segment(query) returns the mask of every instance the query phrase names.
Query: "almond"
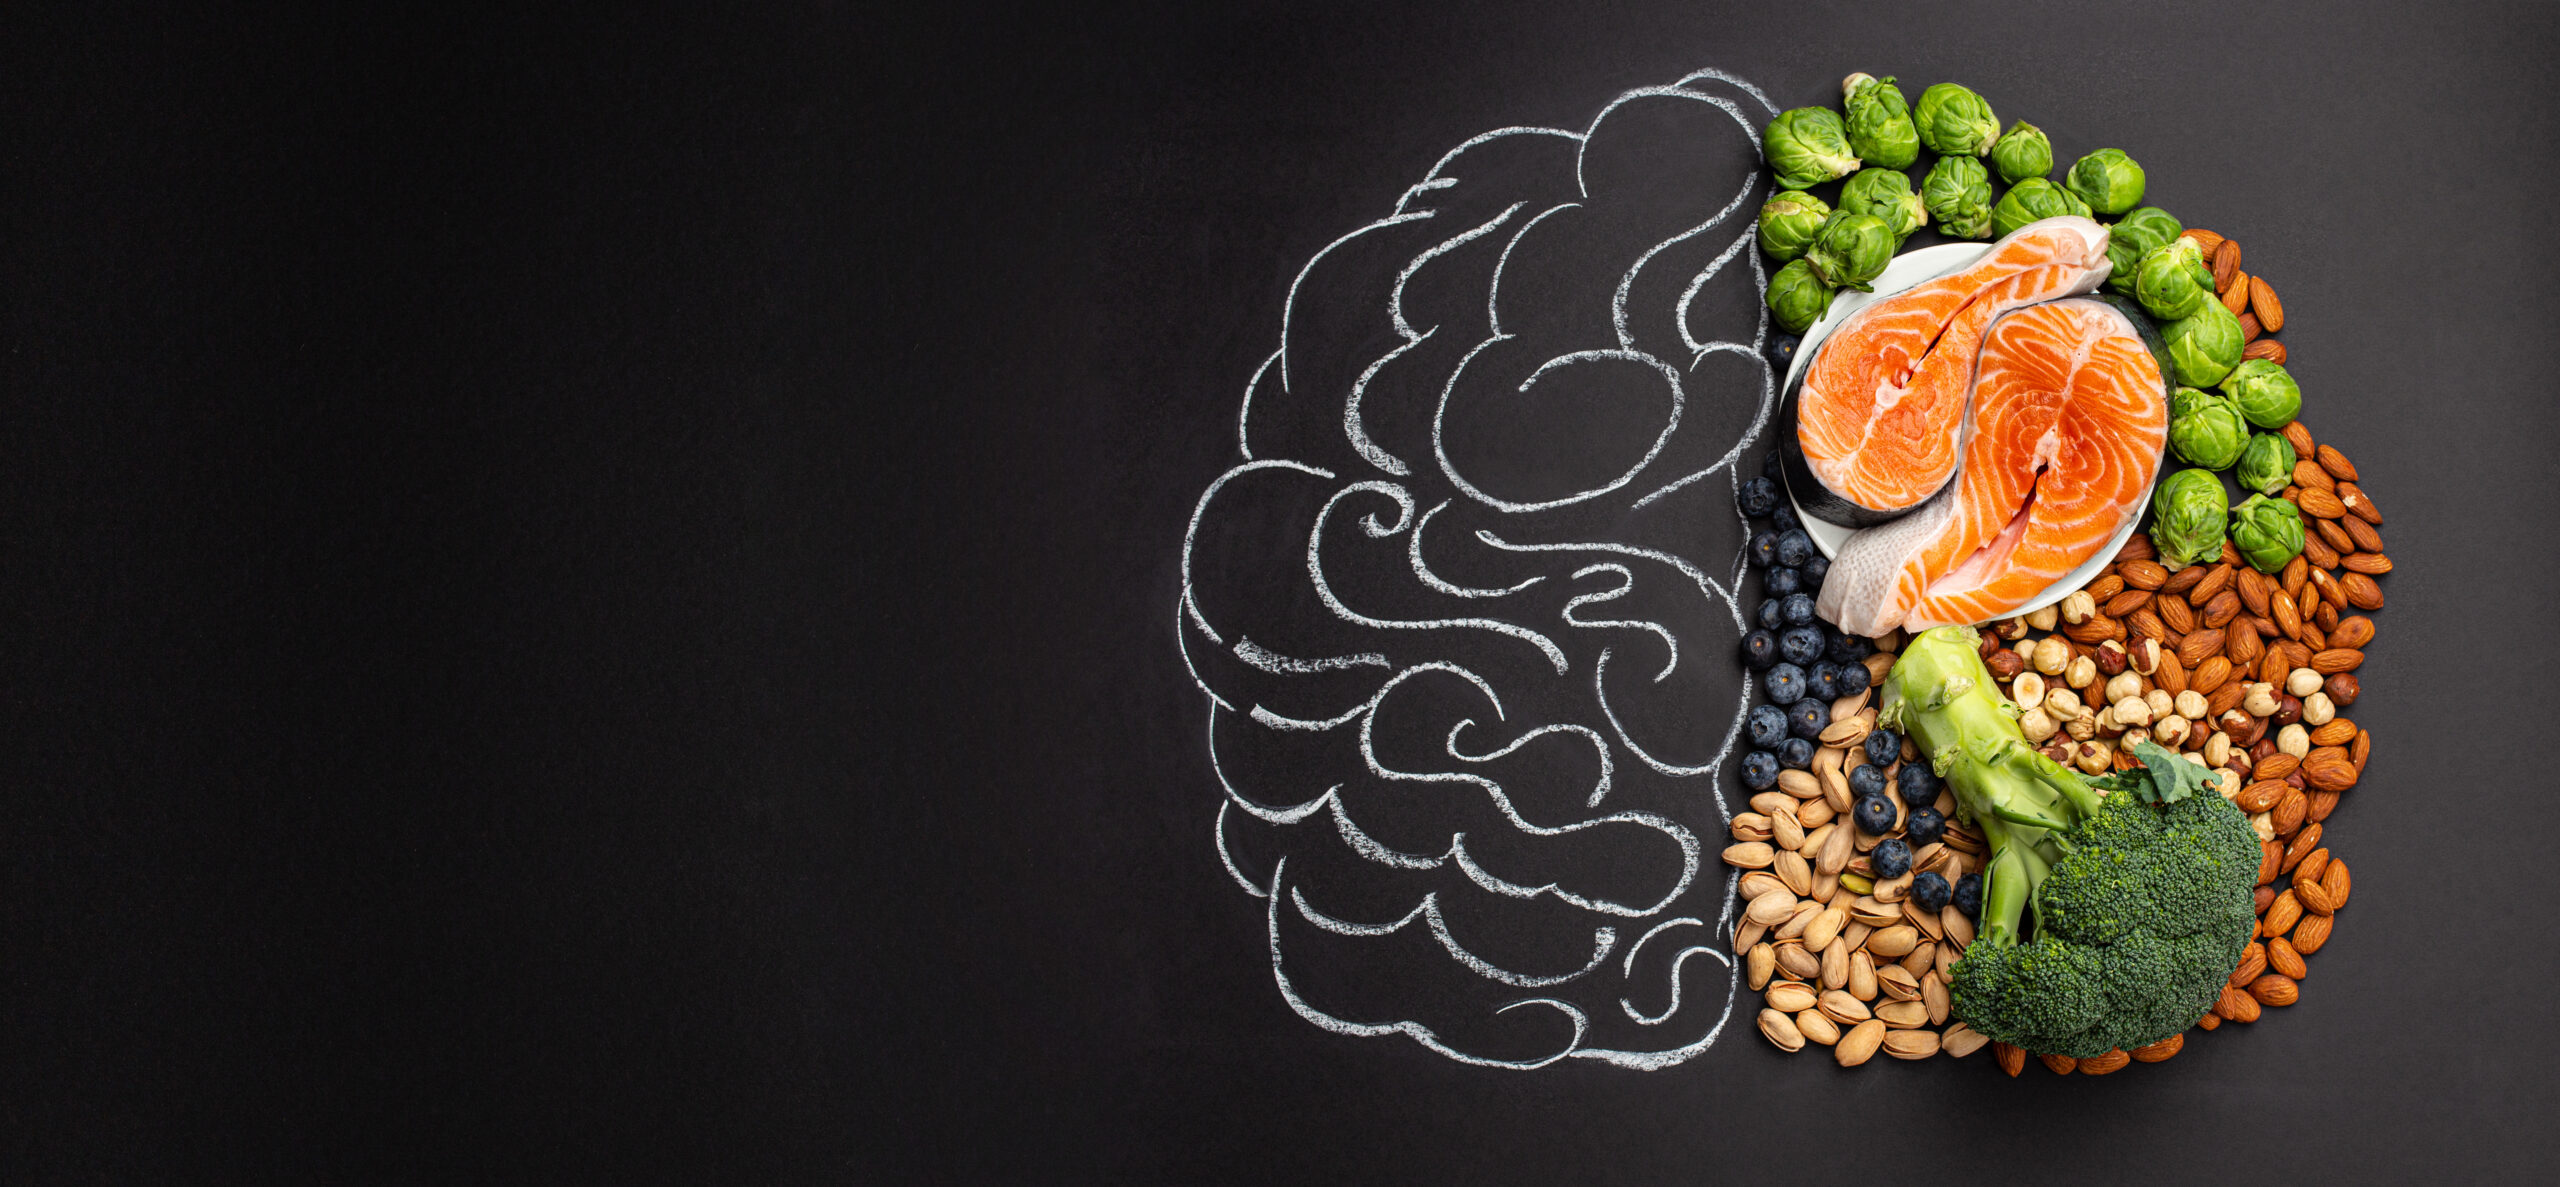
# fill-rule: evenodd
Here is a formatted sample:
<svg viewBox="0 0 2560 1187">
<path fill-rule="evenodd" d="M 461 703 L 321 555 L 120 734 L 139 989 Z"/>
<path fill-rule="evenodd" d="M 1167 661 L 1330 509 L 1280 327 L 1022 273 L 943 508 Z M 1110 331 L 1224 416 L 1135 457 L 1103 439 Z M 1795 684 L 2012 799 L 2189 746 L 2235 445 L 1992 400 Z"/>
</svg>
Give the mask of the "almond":
<svg viewBox="0 0 2560 1187">
<path fill-rule="evenodd" d="M 2132 1056 L 2121 1049 L 2112 1049 L 2102 1055 L 2080 1060 L 2077 1069 L 2081 1074 L 2096 1076 L 2109 1074 L 2121 1070 L 2132 1062 Z"/>
<path fill-rule="evenodd" d="M 2364 769 L 2370 751 L 2371 737 L 2369 730 L 2360 729 L 2355 740 L 2350 746 L 2350 761 L 2359 773 Z"/>
<path fill-rule="evenodd" d="M 2224 643 L 2224 634 L 2221 630 L 2208 628 L 2189 633 L 2178 643 L 2175 653 L 2181 663 L 2196 672 L 2200 679 L 2208 658 L 2218 658 Z M 2208 688 L 2219 684 L 2218 680 L 2206 685 L 2199 679 L 2190 680 L 2190 686 Z"/>
<path fill-rule="evenodd" d="M 2297 879 L 2291 890 L 2308 914 L 2325 915 L 2334 913 L 2335 907 L 2321 883 Z"/>
<path fill-rule="evenodd" d="M 2278 803 L 2272 811 L 2271 822 L 2279 835 L 2290 837 L 2307 821 L 2309 807 L 2308 797 L 2302 790 L 2288 788 L 2288 792 Z"/>
<path fill-rule="evenodd" d="M 2256 359 L 2266 359 L 2283 366 L 2288 358 L 2288 352 L 2282 343 L 2272 338 L 2262 337 L 2245 345 L 2242 354 L 2243 360 Z"/>
<path fill-rule="evenodd" d="M 2334 493 L 2336 488 L 2335 479 L 2331 476 L 2314 461 L 2303 457 L 2295 463 L 2293 474 L 2293 485 L 2305 488 L 2316 488 Z"/>
<path fill-rule="evenodd" d="M 2377 552 L 2359 552 L 2342 557 L 2343 566 L 2356 575 L 2383 575 L 2392 571 L 2393 565 L 2387 555 Z M 2378 585 L 2375 592 L 2378 599 L 2379 594 Z M 2342 586 L 2347 584 L 2342 577 Z M 2361 523 L 2357 519 L 2350 523 Z M 2378 603 L 2374 608 L 2380 608 Z"/>
<path fill-rule="evenodd" d="M 2326 850 L 2318 848 L 2323 826 L 2316 822 L 2308 825 L 2287 845 L 2280 864 L 2280 869 L 2287 872 L 2297 871 L 2307 865 L 2316 857 L 2323 869 L 2329 859 Z M 2316 870 L 2310 877 L 2317 878 Z"/>
<path fill-rule="evenodd" d="M 2321 883 L 2334 909 L 2342 909 L 2348 899 L 2351 888 L 2351 877 L 2346 863 L 2333 859 L 2322 874 Z"/>
<path fill-rule="evenodd" d="M 2371 525 L 2378 526 L 2384 522 L 2382 515 L 2369 497 L 2355 483 L 2342 481 L 2339 485 L 2337 493 L 2343 505 L 2349 513 Z"/>
<path fill-rule="evenodd" d="M 2339 522 L 2359 552 L 2380 553 L 2385 550 L 2383 541 L 2376 527 L 2359 516 L 2352 515 Z M 2355 509 L 2350 505 L 2351 514 Z M 2346 501 L 2342 494 L 2342 502 Z"/>
<path fill-rule="evenodd" d="M 2153 595 L 2148 591 L 2140 589 L 2128 589 L 2107 600 L 2102 606 L 2102 614 L 2112 618 L 2125 618 L 2142 609 L 2152 600 Z"/>
<path fill-rule="evenodd" d="M 2384 605 L 2384 596 L 2377 583 L 2370 576 L 2352 569 L 2338 578 L 2338 583 L 2348 605 L 2367 611 L 2380 610 Z"/>
<path fill-rule="evenodd" d="M 2315 953 L 2327 942 L 2334 926 L 2334 915 L 2316 915 L 2304 917 L 2292 932 L 2291 945 L 2295 950 L 2305 955 Z"/>
<path fill-rule="evenodd" d="M 2291 978 L 2279 973 L 2268 973 L 2253 981 L 2248 988 L 2249 995 L 2262 1005 L 2274 1007 L 2282 1007 L 2294 1004 L 2299 1000 L 2299 985 Z"/>
<path fill-rule="evenodd" d="M 2335 792 L 2347 790 L 2355 785 L 2360 776 L 2351 759 L 2344 758 L 2332 748 L 2323 748 L 2306 757 L 2301 773 L 2307 785 L 2320 791 Z"/>
<path fill-rule="evenodd" d="M 2286 938 L 2278 937 L 2267 941 L 2267 962 L 2270 969 L 2286 977 L 2298 982 L 2307 976 L 2307 965 L 2298 952 Z"/>
<path fill-rule="evenodd" d="M 2253 782 L 2242 789 L 2234 801 L 2245 813 L 2253 814 L 2272 810 L 2286 793 L 2293 790 L 2290 785 L 2280 779 Z"/>
<path fill-rule="evenodd" d="M 2268 963 L 2267 946 L 2253 939 L 2246 947 L 2240 961 L 2228 978 L 2228 983 L 2235 987 L 2244 987 L 2264 972 Z"/>
<path fill-rule="evenodd" d="M 2273 841 L 2261 842 L 2262 859 L 2258 870 L 2256 882 L 2262 887 L 2271 883 L 2281 870 L 2282 849 Z"/>
<path fill-rule="evenodd" d="M 2040 1054 L 2036 1058 L 2051 1071 L 2058 1075 L 2069 1075 L 2076 1069 L 2079 1061 L 2072 1057 L 2052 1054 Z"/>
<path fill-rule="evenodd" d="M 2338 494 L 2314 487 L 2306 487 L 2298 490 L 2294 500 L 2303 514 L 2318 518 L 2334 519 L 2347 514 L 2346 509 Z"/>
<path fill-rule="evenodd" d="M 2212 1011 L 2220 1017 L 2235 1022 L 2250 1023 L 2259 1020 L 2262 1005 L 2255 998 L 2239 989 L 2225 985 Z"/>
<path fill-rule="evenodd" d="M 2346 745 L 2353 739 L 2356 728 L 2352 722 L 2344 718 L 2334 718 L 2311 730 L 2309 737 L 2313 747 L 2334 747 Z"/>
<path fill-rule="evenodd" d="M 2348 646 L 2340 645 L 2339 640 L 2332 638 L 2333 648 L 2314 653 L 2308 666 L 2324 676 L 2356 670 L 2364 660 L 2364 651 Z M 2342 620 L 2342 628 L 2347 624 Z"/>
<path fill-rule="evenodd" d="M 2013 1078 L 2021 1074 L 2027 1054 L 2023 1049 L 2005 1043 L 1993 1043 L 1994 1059 L 2000 1068 Z"/>
<path fill-rule="evenodd" d="M 2306 425 L 2297 419 L 2286 424 L 2280 432 L 2294 448 L 2298 458 L 2308 460 L 2316 457 L 2315 443 Z"/>
<path fill-rule="evenodd" d="M 2320 444 L 2315 451 L 2314 456 L 2322 468 L 2341 481 L 2356 481 L 2359 476 L 2356 469 L 2343 453 L 2332 446 Z"/>
<path fill-rule="evenodd" d="M 2186 597 L 2192 606 L 2202 607 L 2227 588 L 2233 577 L 2234 566 L 2227 564 L 2216 564 L 2187 591 Z"/>
<path fill-rule="evenodd" d="M 2178 1054 L 2183 1049 L 2184 1037 L 2180 1032 L 2156 1043 L 2134 1049 L 2130 1054 L 2135 1061 L 2153 1063 L 2164 1061 Z"/>
<path fill-rule="evenodd" d="M 2315 826 L 2324 821 L 2333 813 L 2341 799 L 2341 794 L 2337 791 L 2323 789 L 2314 791 L 2311 796 L 2311 808 L 2309 818 Z"/>
<path fill-rule="evenodd" d="M 2341 618 L 2330 634 L 2330 643 L 2332 649 L 2360 650 L 2372 641 L 2375 631 L 2371 620 L 2360 615 Z M 2353 670 L 2351 665 L 2339 671 Z"/>
<path fill-rule="evenodd" d="M 2241 275 L 2240 269 L 2242 254 L 2236 241 L 2226 238 L 2213 251 L 2210 258 L 2215 291 L 2218 295 L 2228 290 L 2236 277 Z"/>
<path fill-rule="evenodd" d="M 2249 307 L 2257 316 L 2261 326 L 2268 334 L 2281 331 L 2285 320 L 2283 307 L 2274 290 L 2261 277 L 2251 276 L 2250 281 Z"/>
<path fill-rule="evenodd" d="M 2302 915 L 2302 909 L 2296 896 L 2289 889 L 2278 894 L 2269 906 L 2262 921 L 2259 934 L 2263 937 L 2285 934 Z"/>
<path fill-rule="evenodd" d="M 2185 228 L 2180 237 L 2195 240 L 2203 257 L 2209 261 L 2225 238 L 2214 232 L 2200 228 Z"/>
</svg>

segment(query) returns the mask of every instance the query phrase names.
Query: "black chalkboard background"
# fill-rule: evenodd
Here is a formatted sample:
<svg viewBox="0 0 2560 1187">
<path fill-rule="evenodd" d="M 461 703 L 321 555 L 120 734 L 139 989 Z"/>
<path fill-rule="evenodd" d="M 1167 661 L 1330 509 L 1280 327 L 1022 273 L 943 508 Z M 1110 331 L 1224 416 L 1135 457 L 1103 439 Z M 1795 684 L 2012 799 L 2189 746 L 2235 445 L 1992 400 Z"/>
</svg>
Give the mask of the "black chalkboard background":
<svg viewBox="0 0 2560 1187">
<path fill-rule="evenodd" d="M 2545 698 L 2554 586 L 2555 19 L 2537 6 L 1902 6 L 1634 4 L 1160 6 L 892 15 L 857 6 L 691 16 L 121 16 L 7 38 L 0 378 L 11 472 L 0 502 L 9 785 L 0 795 L 0 1175 L 12 1180 L 1186 1181 L 1964 1179 L 2007 1174 L 2351 1182 L 2530 1177 L 2558 1152 Z M 1219 796 L 1174 628 L 1182 532 L 1201 489 L 1234 461 L 1237 406 L 1299 266 L 1485 129 L 1584 125 L 1613 95 L 1708 66 L 1737 72 L 1786 106 L 1833 101 L 1848 70 L 1964 80 L 2074 153 L 2112 143 L 2140 157 L 2162 205 L 2234 236 L 2284 293 L 2314 426 L 2366 470 L 2399 566 L 2357 716 L 2382 744 L 2332 828 L 2358 888 L 2298 1007 L 2110 1079 L 1998 1078 L 1977 1060 L 1842 1070 L 1751 1035 L 1747 1002 L 1713 1050 L 1669 1070 L 1466 1068 L 1399 1038 L 1343 1038 L 1301 1021 L 1275 992 L 1260 914 L 1208 843 Z"/>
</svg>

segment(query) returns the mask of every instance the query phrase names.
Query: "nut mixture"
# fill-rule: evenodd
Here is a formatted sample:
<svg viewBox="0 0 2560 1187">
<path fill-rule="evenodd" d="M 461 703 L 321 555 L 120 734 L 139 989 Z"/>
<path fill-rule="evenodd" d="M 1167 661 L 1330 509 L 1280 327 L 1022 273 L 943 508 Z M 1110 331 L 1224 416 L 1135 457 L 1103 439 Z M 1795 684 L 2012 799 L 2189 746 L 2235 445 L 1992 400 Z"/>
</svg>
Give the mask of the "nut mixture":
<svg viewBox="0 0 2560 1187">
<path fill-rule="evenodd" d="M 2349 867 L 2324 844 L 2325 823 L 2365 770 L 2373 739 L 2346 715 L 2360 695 L 2358 672 L 2385 598 L 2376 579 L 2393 569 L 2377 530 L 2383 521 L 2349 460 L 2296 421 L 2282 431 L 2301 459 L 2282 497 L 2296 504 L 2306 522 L 2305 551 L 2276 575 L 2257 573 L 2227 541 L 2220 561 L 2168 572 L 2143 534 L 2131 537 L 2106 572 L 2056 606 L 1983 627 L 1985 664 L 2019 706 L 2025 735 L 2049 756 L 2091 774 L 2138 765 L 2124 746 L 2143 737 L 2220 772 L 2220 791 L 2249 814 L 2263 850 L 2255 901 L 2261 925 L 2220 998 L 2195 1029 L 2258 1021 L 2266 1009 L 2292 1005 L 2351 890 Z M 1973 936 L 1972 922 L 1954 907 L 1924 912 L 1906 897 L 1915 874 L 1936 869 L 1952 883 L 1977 870 L 1986 846 L 1943 789 L 1934 807 L 1948 820 L 1941 842 L 1915 849 L 1910 871 L 1879 882 L 1864 855 L 1885 837 L 1900 837 L 1911 810 L 1898 799 L 1895 828 L 1878 836 L 1856 828 L 1846 770 L 1876 720 L 1872 690 L 1835 702 L 1810 772 L 1790 771 L 1734 819 L 1724 861 L 1744 870 L 1736 944 L 1750 989 L 1764 995 L 1759 1032 L 1784 1051 L 1827 1045 L 1841 1066 L 1861 1066 L 1880 1052 L 1895 1058 L 1963 1057 L 1990 1045 L 1999 1068 L 2018 1076 L 2031 1053 L 1989 1040 L 1950 1018 L 1947 971 Z M 2258 335 L 2282 329 L 2283 308 L 2263 279 L 2240 272 L 2237 245 L 2209 231 L 2188 230 L 2213 259 L 2218 292 L 2239 304 L 2252 356 L 2284 361 L 2283 346 Z M 2085 1059 L 2036 1055 L 2054 1073 L 2100 1075 L 2175 1056 L 2187 1042 L 2183 1033 L 2147 1047 Z M 1899 632 L 1877 640 L 1865 664 L 1880 685 L 1902 642 Z M 1887 779 L 1919 756 L 1907 738 Z"/>
</svg>

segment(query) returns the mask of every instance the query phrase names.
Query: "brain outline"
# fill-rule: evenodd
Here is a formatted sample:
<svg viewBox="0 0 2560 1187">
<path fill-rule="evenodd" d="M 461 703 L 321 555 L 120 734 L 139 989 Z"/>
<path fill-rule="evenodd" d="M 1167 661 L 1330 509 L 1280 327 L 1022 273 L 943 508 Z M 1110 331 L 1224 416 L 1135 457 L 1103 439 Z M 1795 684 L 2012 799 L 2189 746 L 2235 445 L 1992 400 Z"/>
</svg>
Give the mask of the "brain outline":
<svg viewBox="0 0 2560 1187">
<path fill-rule="evenodd" d="M 1407 619 L 1354 609 L 1326 574 L 1328 528 L 1351 540 L 1401 541 L 1413 583 L 1463 605 L 1514 597 L 1559 576 L 1543 572 L 1509 584 L 1473 584 L 1438 573 L 1425 559 L 1424 530 L 1454 505 L 1513 516 L 1584 506 L 1639 484 L 1679 434 L 1690 399 L 1683 371 L 1640 347 L 1630 322 L 1636 286 L 1657 257 L 1726 225 L 1759 187 L 1757 123 L 1736 100 L 1695 87 L 1712 82 L 1733 87 L 1772 116 L 1776 110 L 1755 86 L 1707 69 L 1667 86 L 1631 89 L 1610 102 L 1583 132 L 1513 126 L 1481 134 L 1452 149 L 1381 218 L 1327 243 L 1297 272 L 1282 311 L 1279 346 L 1254 370 L 1238 414 L 1237 446 L 1244 459 L 1204 489 L 1184 535 L 1175 627 L 1186 668 L 1207 698 L 1210 760 L 1223 795 L 1213 831 L 1220 862 L 1241 889 L 1264 900 L 1268 954 L 1281 996 L 1300 1017 L 1339 1034 L 1401 1035 L 1466 1064 L 1527 1069 L 1574 1057 L 1651 1070 L 1681 1063 L 1712 1046 L 1729 1017 L 1739 974 L 1726 950 L 1694 942 L 1667 957 L 1667 1001 L 1657 1013 L 1618 995 L 1618 1011 L 1638 1028 L 1662 1026 L 1681 1014 L 1688 958 L 1704 953 L 1727 966 L 1723 1009 L 1700 1035 L 1643 1050 L 1585 1043 L 1598 1024 L 1584 1006 L 1557 996 L 1525 996 L 1490 1006 L 1491 1016 L 1543 1005 L 1570 1023 L 1571 1034 L 1551 1050 L 1510 1058 L 1467 1048 L 1414 1017 L 1360 1022 L 1313 1003 L 1292 977 L 1283 936 L 1282 887 L 1298 920 L 1330 935 L 1374 939 L 1421 928 L 1450 960 L 1490 983 L 1531 991 L 1571 985 L 1604 970 L 1614 955 L 1627 983 L 1655 938 L 1680 927 L 1709 927 L 1700 910 L 1671 911 L 1697 888 L 1702 859 L 1696 834 L 1670 815 L 1632 808 L 1542 825 L 1516 807 L 1501 780 L 1463 770 L 1400 770 L 1381 760 L 1373 730 L 1398 689 L 1429 676 L 1472 688 L 1497 724 L 1513 724 L 1492 679 L 1445 658 L 1400 664 L 1378 649 L 1299 660 L 1212 623 L 1193 580 L 1202 527 L 1231 484 L 1287 475 L 1334 483 L 1306 534 L 1303 580 L 1334 620 L 1373 632 L 1487 631 L 1521 641 L 1558 677 L 1572 665 L 1554 638 L 1513 620 L 1469 613 Z M 1502 283 L 1515 254 L 1550 218 L 1593 202 L 1584 164 L 1610 115 L 1648 98 L 1707 103 L 1739 126 L 1753 148 L 1741 187 L 1709 218 L 1647 243 L 1608 296 L 1613 341 L 1545 357 L 1515 389 L 1524 396 L 1552 370 L 1608 362 L 1652 369 L 1669 389 L 1671 411 L 1643 454 L 1613 479 L 1552 498 L 1507 498 L 1470 480 L 1443 436 L 1453 403 L 1478 356 L 1521 335 L 1504 327 Z M 1338 251 L 1391 228 L 1422 224 L 1445 212 L 1416 203 L 1462 182 L 1448 171 L 1472 151 L 1511 137 L 1556 137 L 1572 142 L 1574 201 L 1552 203 L 1523 218 L 1532 203 L 1518 200 L 1411 255 L 1395 274 L 1385 305 L 1395 344 L 1367 362 L 1341 392 L 1340 445 L 1376 478 L 1291 457 L 1255 454 L 1256 396 L 1294 398 L 1291 336 L 1312 276 Z M 1222 721 L 1242 720 L 1272 735 L 1329 735 L 1353 726 L 1362 773 L 1378 783 L 1471 786 L 1519 835 L 1549 839 L 1620 824 L 1654 831 L 1678 847 L 1680 872 L 1665 891 L 1640 904 L 1496 873 L 1456 830 L 1438 853 L 1402 850 L 1354 822 L 1341 781 L 1310 797 L 1259 798 L 1238 788 L 1219 752 Z M 1500 900 L 1555 902 L 1598 917 L 1587 959 L 1560 972 L 1518 973 L 1476 952 L 1456 934 L 1437 887 L 1394 918 L 1364 923 L 1317 905 L 1282 853 L 1262 883 L 1245 873 L 1229 844 L 1237 817 L 1289 829 L 1325 815 L 1342 849 L 1379 868 L 1415 873 L 1456 871 L 1469 887 Z M 1430 461 L 1454 494 L 1426 508 L 1402 479 L 1418 479 L 1415 449 L 1393 450 L 1370 433 L 1371 388 L 1442 333 L 1445 321 L 1418 330 L 1406 313 L 1407 286 L 1433 264 L 1508 230 L 1483 287 L 1484 335 L 1447 371 L 1430 418 Z M 1669 310 L 1692 372 L 1716 355 L 1737 355 L 1757 373 L 1758 399 L 1748 423 L 1714 461 L 1654 486 L 1624 509 L 1640 512 L 1722 471 L 1731 485 L 1734 463 L 1767 426 L 1776 380 L 1761 354 L 1769 324 L 1756 296 L 1765 283 L 1747 219 L 1741 234 L 1689 278 Z M 1640 583 L 1629 562 L 1666 567 L 1739 632 L 1740 547 L 1723 582 L 1677 552 L 1613 539 L 1529 541 L 1483 526 L 1465 537 L 1490 556 L 1579 555 L 1591 559 L 1554 584 L 1575 591 L 1556 614 L 1569 629 L 1643 632 L 1666 653 L 1653 683 L 1671 678 L 1683 655 L 1678 633 L 1632 610 L 1591 609 L 1630 598 Z M 1582 807 L 1596 814 L 1620 775 L 1611 740 L 1658 777 L 1695 781 L 1723 824 L 1730 816 L 1713 782 L 1740 731 L 1748 677 L 1714 757 L 1702 763 L 1677 762 L 1646 749 L 1609 701 L 1609 662 L 1617 648 L 1601 645 L 1587 690 L 1609 732 L 1570 720 L 1537 725 L 1489 749 L 1467 750 L 1460 738 L 1486 726 L 1470 714 L 1448 726 L 1441 752 L 1463 766 L 1494 765 L 1553 738 L 1576 738 L 1597 760 Z M 1221 694 L 1221 676 L 1204 675 L 1195 641 L 1252 673 L 1315 682 L 1366 672 L 1385 673 L 1372 691 L 1316 716 Z M 1752 327 L 1750 343 L 1691 334 L 1692 305 L 1739 253 L 1750 259 Z M 1730 875 L 1717 895 L 1713 940 L 1729 940 L 1734 905 Z M 1647 926 L 1622 948 L 1621 923 Z M 1579 588 L 1596 576 L 1615 585 Z"/>
</svg>

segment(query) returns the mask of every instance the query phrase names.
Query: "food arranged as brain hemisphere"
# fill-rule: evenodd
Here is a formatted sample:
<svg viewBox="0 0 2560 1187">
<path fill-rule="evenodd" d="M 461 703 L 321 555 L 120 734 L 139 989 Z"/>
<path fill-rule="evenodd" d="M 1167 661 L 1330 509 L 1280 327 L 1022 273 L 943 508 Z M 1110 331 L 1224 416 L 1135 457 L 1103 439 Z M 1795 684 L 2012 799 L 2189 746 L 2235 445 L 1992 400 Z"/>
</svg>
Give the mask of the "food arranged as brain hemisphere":
<svg viewBox="0 0 2560 1187">
<path fill-rule="evenodd" d="M 1725 861 L 1744 870 L 1735 941 L 1766 1039 L 1786 1052 L 1824 1045 L 1842 1066 L 1993 1050 L 1998 1067 L 2103 1074 L 2177 1055 L 2190 1035 L 2292 1005 L 2352 886 L 2324 831 L 2369 762 L 2371 735 L 2348 719 L 2390 563 L 2357 468 L 2302 424 L 2303 389 L 2286 367 L 2284 306 L 2267 280 L 2242 270 L 2240 244 L 2143 204 L 2151 179 L 2127 151 L 2103 146 L 2057 168 L 2050 137 L 2028 122 L 2002 126 L 1981 94 L 1941 82 L 1908 104 L 1893 78 L 1858 73 L 1843 82 L 1843 110 L 1798 108 L 1772 122 L 1763 145 L 1782 188 L 1762 210 L 1760 247 L 1781 262 L 1767 301 L 1790 335 L 1824 322 L 1839 291 L 1868 292 L 1895 250 L 1923 226 L 1951 239 L 1996 239 L 1968 264 L 1866 301 L 1802 343 L 1782 337 L 1772 352 L 1802 373 L 1781 416 L 1780 447 L 1738 492 L 1764 594 L 1742 651 L 1768 702 L 1752 709 L 1739 773 L 1751 810 L 1735 815 Z M 1799 514 L 1852 530 L 1826 558 Z"/>
</svg>

